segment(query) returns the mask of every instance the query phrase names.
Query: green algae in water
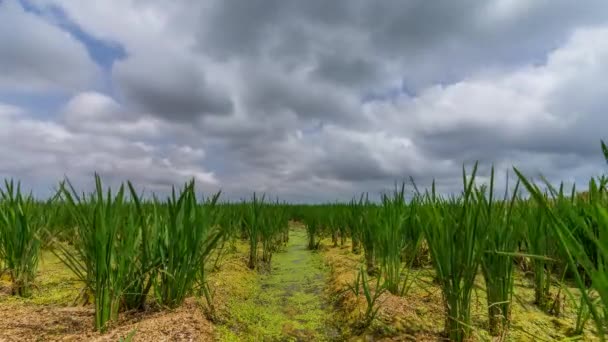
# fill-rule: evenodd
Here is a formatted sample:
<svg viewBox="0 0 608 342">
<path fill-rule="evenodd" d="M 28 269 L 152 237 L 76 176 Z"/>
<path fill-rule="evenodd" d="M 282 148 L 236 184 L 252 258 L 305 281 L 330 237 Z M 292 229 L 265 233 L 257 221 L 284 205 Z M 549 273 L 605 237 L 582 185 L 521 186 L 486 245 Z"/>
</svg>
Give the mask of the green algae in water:
<svg viewBox="0 0 608 342">
<path fill-rule="evenodd" d="M 273 257 L 271 273 L 264 275 L 259 275 L 246 298 L 233 298 L 228 301 L 230 316 L 228 323 L 217 330 L 220 341 L 319 341 L 335 339 L 336 332 L 331 329 L 331 313 L 325 300 L 323 291 L 325 287 L 327 271 L 321 256 L 306 249 L 307 237 L 303 230 L 291 230 L 289 243 L 284 252 L 276 253 Z"/>
<path fill-rule="evenodd" d="M 43 305 L 70 306 L 79 295 L 84 286 L 74 275 L 55 255 L 48 251 L 41 251 L 40 260 L 38 271 L 35 279 L 31 297 L 25 298 L 8 295 L 0 295 L 0 305 Z M 0 288 L 5 287 L 9 288 L 13 285 L 6 279 L 0 279 Z"/>
</svg>

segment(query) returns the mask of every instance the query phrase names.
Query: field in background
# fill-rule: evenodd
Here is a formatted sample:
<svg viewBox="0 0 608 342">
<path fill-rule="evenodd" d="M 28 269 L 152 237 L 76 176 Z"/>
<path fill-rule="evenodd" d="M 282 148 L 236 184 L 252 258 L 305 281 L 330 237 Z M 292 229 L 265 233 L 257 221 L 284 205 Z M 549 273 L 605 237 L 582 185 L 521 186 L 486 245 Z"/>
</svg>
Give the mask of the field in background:
<svg viewBox="0 0 608 342">
<path fill-rule="evenodd" d="M 6 181 L 0 195 L 0 338 L 12 340 L 60 339 L 69 340 L 209 340 L 344 340 L 370 337 L 391 340 L 517 340 L 604 339 L 608 314 L 608 272 L 608 177 L 591 178 L 585 193 L 533 183 L 515 169 L 517 176 L 500 195 L 495 190 L 493 170 L 487 183 L 476 182 L 477 167 L 463 171 L 463 189 L 457 196 L 443 196 L 432 189 L 415 189 L 414 196 L 406 196 L 405 184 L 375 203 L 362 194 L 348 203 L 317 205 L 294 205 L 269 201 L 259 194 L 241 203 L 223 203 L 219 193 L 202 199 L 191 181 L 166 199 L 142 198 L 129 182 L 118 189 L 106 189 L 98 176 L 94 193 L 83 194 L 64 181 L 55 197 L 43 203 L 25 194 L 18 183 Z M 608 161 L 608 149 L 601 145 Z"/>
</svg>

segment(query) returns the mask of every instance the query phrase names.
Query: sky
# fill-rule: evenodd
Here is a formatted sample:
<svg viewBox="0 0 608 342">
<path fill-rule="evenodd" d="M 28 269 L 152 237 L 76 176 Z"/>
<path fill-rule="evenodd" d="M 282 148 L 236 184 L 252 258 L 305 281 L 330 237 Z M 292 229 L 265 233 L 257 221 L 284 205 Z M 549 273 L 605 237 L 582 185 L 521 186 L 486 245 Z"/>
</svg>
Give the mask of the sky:
<svg viewBox="0 0 608 342">
<path fill-rule="evenodd" d="M 514 165 L 528 175 L 581 185 L 608 169 L 600 151 L 600 140 L 608 137 L 608 1 L 537 0 L 439 1 L 413 0 L 207 0 L 203 1 L 127 0 L 84 1 L 78 0 L 0 0 L 0 178 L 16 178 L 39 196 L 48 196 L 64 176 L 83 189 L 91 188 L 95 171 L 111 186 L 127 180 L 148 192 L 162 193 L 194 177 L 201 192 L 223 191 L 225 199 L 240 199 L 259 191 L 295 203 L 346 200 L 362 192 L 377 194 L 391 190 L 396 182 L 415 180 L 419 187 L 427 187 L 435 179 L 439 190 L 447 194 L 462 190 L 462 167 L 479 162 L 480 181 L 486 180 L 493 165 L 500 183 Z"/>
</svg>

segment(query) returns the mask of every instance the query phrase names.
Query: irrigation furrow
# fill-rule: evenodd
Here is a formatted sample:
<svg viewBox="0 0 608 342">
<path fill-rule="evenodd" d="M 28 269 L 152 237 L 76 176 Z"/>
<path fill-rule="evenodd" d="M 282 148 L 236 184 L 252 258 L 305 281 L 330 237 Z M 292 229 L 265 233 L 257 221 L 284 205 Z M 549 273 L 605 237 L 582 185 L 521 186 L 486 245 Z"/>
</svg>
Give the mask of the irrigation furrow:
<svg viewBox="0 0 608 342">
<path fill-rule="evenodd" d="M 233 301 L 229 305 L 232 320 L 227 324 L 227 328 L 221 336 L 219 340 L 264 341 L 330 341 L 336 339 L 337 333 L 332 327 L 331 320 L 331 310 L 325 299 L 324 290 L 326 284 L 327 270 L 324 265 L 321 256 L 308 250 L 306 246 L 307 240 L 305 231 L 296 229 L 290 231 L 290 240 L 285 250 L 273 255 L 272 268 L 269 273 L 258 275 L 255 293 L 248 301 Z"/>
</svg>

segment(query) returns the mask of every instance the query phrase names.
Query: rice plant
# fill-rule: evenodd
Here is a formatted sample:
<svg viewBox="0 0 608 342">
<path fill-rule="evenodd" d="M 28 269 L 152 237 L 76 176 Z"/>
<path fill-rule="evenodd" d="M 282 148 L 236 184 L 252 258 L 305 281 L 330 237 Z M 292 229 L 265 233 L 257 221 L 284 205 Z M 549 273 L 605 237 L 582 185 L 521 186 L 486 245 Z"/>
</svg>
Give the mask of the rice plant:
<svg viewBox="0 0 608 342">
<path fill-rule="evenodd" d="M 70 243 L 71 238 L 73 235 L 76 223 L 69 209 L 61 199 L 63 195 L 61 189 L 57 189 L 54 195 L 42 204 L 37 205 L 39 215 L 44 216 L 44 228 L 41 233 L 42 248 L 52 248 L 51 244 L 54 241 L 60 241 Z"/>
<path fill-rule="evenodd" d="M 477 167 L 476 163 L 471 174 L 468 178 L 463 167 L 463 180 L 464 190 L 460 198 L 443 199 L 436 194 L 434 183 L 430 193 L 426 192 L 424 202 L 421 206 L 421 215 L 418 223 L 423 227 L 424 233 L 430 249 L 431 257 L 435 270 L 437 279 L 441 286 L 445 310 L 445 333 L 451 341 L 464 341 L 471 335 L 471 317 L 470 313 L 471 295 L 481 256 L 477 242 L 482 236 L 482 232 L 479 226 L 479 218 L 482 208 L 475 200 L 473 188 Z"/>
<path fill-rule="evenodd" d="M 214 229 L 214 210 L 220 193 L 215 194 L 205 204 L 198 203 L 193 180 L 184 187 L 178 197 L 174 189 L 166 204 L 166 213 L 157 218 L 155 223 L 158 227 L 158 250 L 160 261 L 160 267 L 154 287 L 157 300 L 161 305 L 171 308 L 179 306 L 191 292 L 198 276 L 204 273 L 204 267 L 208 257 L 221 237 L 221 231 Z M 157 210 L 157 215 L 163 211 Z"/>
<path fill-rule="evenodd" d="M 573 304 L 574 304 L 576 313 L 576 319 L 574 325 L 571 329 L 570 334 L 574 336 L 578 336 L 582 335 L 585 327 L 588 321 L 592 318 L 591 315 L 590 306 L 583 295 L 576 299 L 575 295 L 569 289 L 565 288 L 565 291 Z M 591 289 L 580 289 L 587 292 L 588 297 L 592 298 L 592 293 Z M 600 302 L 594 298 L 592 305 L 597 306 Z"/>
<path fill-rule="evenodd" d="M 267 268 L 270 269 L 270 266 L 273 253 L 277 251 L 279 247 L 283 242 L 285 232 L 288 231 L 288 222 L 284 209 L 278 204 L 266 206 L 264 213 L 264 218 L 261 232 L 262 250 L 262 261 L 266 263 Z"/>
<path fill-rule="evenodd" d="M 509 326 L 511 314 L 511 305 L 513 294 L 513 276 L 514 258 L 519 238 L 519 232 L 513 218 L 519 185 L 518 181 L 510 199 L 508 193 L 508 175 L 504 198 L 500 201 L 495 201 L 494 190 L 494 169 L 492 168 L 489 186 L 489 192 L 484 191 L 488 188 L 486 186 L 476 190 L 476 199 L 483 208 L 480 217 L 481 224 L 485 230 L 484 235 L 479 240 L 480 248 L 484 252 L 481 256 L 481 268 L 486 286 L 490 334 L 505 336 Z"/>
<path fill-rule="evenodd" d="M 362 331 L 371 325 L 376 317 L 381 307 L 378 301 L 380 297 L 386 290 L 385 286 L 380 277 L 376 277 L 375 286 L 370 286 L 370 281 L 367 275 L 367 271 L 361 267 L 357 274 L 353 284 L 347 284 L 347 289 L 351 292 L 358 298 L 361 293 L 364 295 L 366 302 L 366 308 L 361 320 L 356 327 L 357 331 Z"/>
<path fill-rule="evenodd" d="M 352 253 L 356 254 L 360 254 L 361 224 L 361 220 L 360 205 L 361 199 L 358 203 L 356 199 L 353 199 L 349 204 L 346 217 L 347 224 L 351 239 L 351 249 Z"/>
<path fill-rule="evenodd" d="M 594 288 L 598 291 L 604 308 L 608 307 L 608 277 L 605 272 L 604 264 L 603 260 L 608 256 L 607 250 L 608 245 L 605 241 L 608 230 L 608 211 L 603 207 L 598 205 L 594 205 L 595 215 L 599 224 L 597 228 L 601 233 L 594 237 L 594 227 L 590 226 L 584 226 L 585 231 L 592 240 L 598 247 L 601 257 L 598 263 L 594 263 L 591 257 L 585 253 L 584 245 L 573 233 L 564 216 L 574 214 L 571 212 L 557 212 L 542 193 L 540 188 L 526 179 L 517 169 L 514 169 L 530 193 L 546 215 L 551 224 L 550 226 L 556 234 L 558 242 L 565 252 L 570 267 L 575 269 L 581 265 L 591 280 Z M 594 320 L 601 339 L 604 340 L 604 327 L 605 321 L 598 311 L 586 288 L 584 279 L 578 272 L 574 272 L 574 279 L 577 284 Z M 593 180 L 589 183 L 594 184 L 596 180 Z"/>
<path fill-rule="evenodd" d="M 321 231 L 321 224 L 320 219 L 318 215 L 315 211 L 315 207 L 311 207 L 306 213 L 304 219 L 304 223 L 306 227 L 307 234 L 308 240 L 308 249 L 312 250 L 316 250 L 319 246 L 320 241 L 317 238 Z"/>
<path fill-rule="evenodd" d="M 333 247 L 338 247 L 339 226 L 341 226 L 337 220 L 337 207 L 333 206 L 329 206 L 326 211 L 326 217 L 328 229 L 330 231 L 332 242 Z"/>
<path fill-rule="evenodd" d="M 34 200 L 31 195 L 25 197 L 21 191 L 20 183 L 15 184 L 13 180 L 5 180 L 4 189 L 0 189 L 1 200 L 0 205 L 0 260 L 8 272 L 13 285 L 12 294 L 24 297 L 30 297 L 32 286 L 37 270 L 41 242 L 40 237 L 43 216 L 37 215 Z"/>
<path fill-rule="evenodd" d="M 343 247 L 346 243 L 348 235 L 348 209 L 345 205 L 341 205 L 336 208 L 337 223 L 340 237 L 340 246 Z"/>
<path fill-rule="evenodd" d="M 358 214 L 359 218 L 353 221 L 360 225 L 357 230 L 360 232 L 360 240 L 363 247 L 367 273 L 370 275 L 377 275 L 376 260 L 376 254 L 378 218 L 377 217 L 378 213 L 375 206 L 370 203 L 366 193 L 365 198 L 362 195 L 358 207 Z"/>
<path fill-rule="evenodd" d="M 160 261 L 160 256 L 158 252 L 158 245 L 159 239 L 155 238 L 159 233 L 158 226 L 154 224 L 155 214 L 157 210 L 154 203 L 146 203 L 142 201 L 130 182 L 128 184 L 133 207 L 134 206 L 136 220 L 135 224 L 140 233 L 140 238 L 135 242 L 138 253 L 131 266 L 132 277 L 124 293 L 123 303 L 126 310 L 143 310 L 145 306 L 147 297 L 154 283 Z"/>
<path fill-rule="evenodd" d="M 392 198 L 384 194 L 382 198 L 382 205 L 379 210 L 377 229 L 375 233 L 377 246 L 376 250 L 381 267 L 381 272 L 385 280 L 386 289 L 393 294 L 402 294 L 401 282 L 402 266 L 402 260 L 401 255 L 404 239 L 404 232 L 406 216 L 406 207 L 404 195 L 404 186 L 402 186 L 400 191 L 395 189 Z"/>
<path fill-rule="evenodd" d="M 68 181 L 64 182 L 61 186 L 63 197 L 76 222 L 74 241 L 73 247 L 59 243 L 55 252 L 58 257 L 82 280 L 93 294 L 95 303 L 95 328 L 103 332 L 107 329 L 108 322 L 117 320 L 122 297 L 133 281 L 133 270 L 136 265 L 139 252 L 138 243 L 141 238 L 136 215 L 125 203 L 125 189 L 123 184 L 114 196 L 109 187 L 105 196 L 100 177 L 95 174 L 95 192 L 88 197 L 80 197 Z"/>
<path fill-rule="evenodd" d="M 403 205 L 405 213 L 402 232 L 402 240 L 401 259 L 409 268 L 420 267 L 427 264 L 428 253 L 425 253 L 424 244 L 423 231 L 417 223 L 418 208 L 420 207 L 420 196 L 414 196 L 407 205 Z M 404 198 L 405 194 L 401 194 L 400 197 Z"/>
<path fill-rule="evenodd" d="M 377 271 L 376 267 L 375 252 L 377 223 L 377 208 L 370 202 L 367 194 L 361 194 L 358 200 L 354 199 L 350 202 L 345 219 L 351 236 L 352 244 L 351 251 L 355 254 L 360 254 L 361 246 L 363 248 L 366 266 L 368 275 L 375 275 Z"/>
<path fill-rule="evenodd" d="M 249 252 L 248 267 L 251 269 L 256 269 L 258 262 L 258 247 L 261 231 L 263 229 L 264 221 L 263 211 L 264 205 L 264 195 L 260 200 L 254 192 L 251 203 L 245 204 L 246 208 L 246 212 L 243 218 L 243 222 L 249 241 Z"/>
<path fill-rule="evenodd" d="M 579 289 L 597 329 L 599 338 L 604 342 L 605 336 L 606 313 L 608 306 L 608 275 L 606 271 L 608 264 L 608 213 L 606 196 L 608 180 L 604 175 L 597 180 L 592 178 L 589 183 L 589 197 L 595 199 L 588 204 L 589 212 L 594 220 L 587 220 L 576 212 L 573 207 L 560 207 L 559 212 L 543 193 L 539 186 L 527 179 L 519 170 L 515 168 L 516 173 L 532 197 L 546 215 L 557 241 L 562 248 L 570 268 L 575 269 L 582 268 L 599 297 L 599 304 L 590 296 L 583 276 L 578 272 L 574 272 L 574 279 Z M 566 219 L 568 218 L 576 220 L 581 231 L 597 250 L 594 256 L 588 254 L 583 241 L 574 234 Z M 608 147 L 602 142 L 602 151 L 608 163 Z M 550 183 L 545 182 L 545 186 L 555 192 Z M 602 310 L 603 314 L 598 310 Z"/>
</svg>

